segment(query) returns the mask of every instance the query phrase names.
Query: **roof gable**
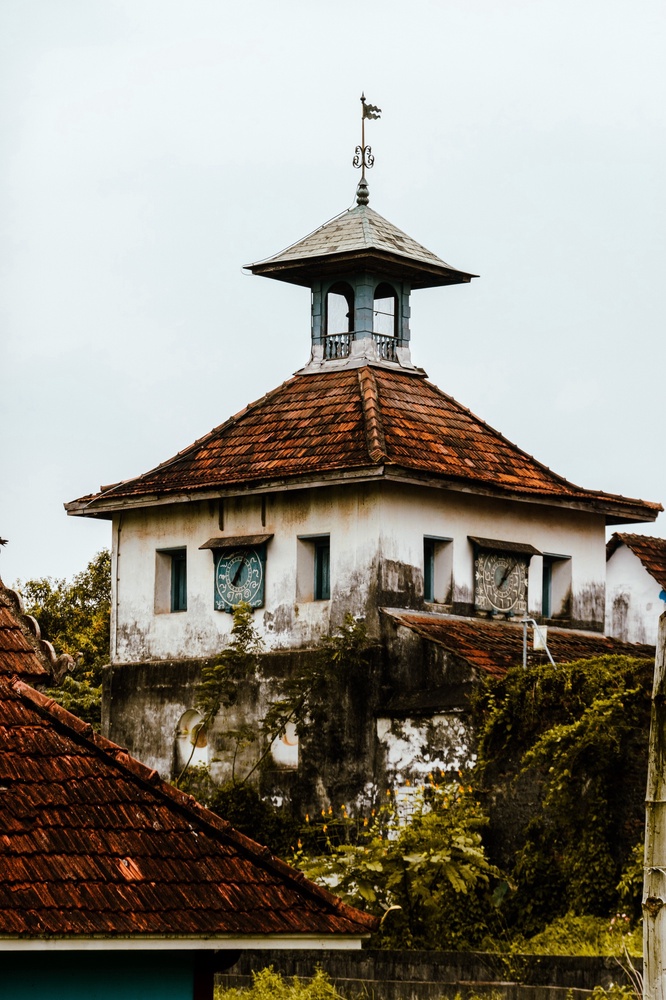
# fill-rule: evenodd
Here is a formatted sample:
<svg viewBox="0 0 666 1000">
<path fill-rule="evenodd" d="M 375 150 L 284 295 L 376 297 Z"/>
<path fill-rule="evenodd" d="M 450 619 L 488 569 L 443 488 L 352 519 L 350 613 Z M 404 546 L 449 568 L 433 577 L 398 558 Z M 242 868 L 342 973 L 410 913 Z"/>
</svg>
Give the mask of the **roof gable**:
<svg viewBox="0 0 666 1000">
<path fill-rule="evenodd" d="M 662 506 L 579 488 L 551 471 L 428 381 L 415 374 L 366 365 L 358 368 L 296 375 L 166 462 L 147 473 L 66 505 L 69 513 L 95 516 L 129 504 L 140 505 L 182 496 L 241 488 L 267 489 L 360 477 L 373 478 L 388 476 L 553 503 L 569 502 L 607 515 L 609 520 L 652 520 Z"/>
<path fill-rule="evenodd" d="M 640 561 L 646 570 L 661 587 L 666 590 L 666 538 L 653 537 L 636 534 L 615 532 L 607 544 L 607 561 L 622 543 L 626 545 Z"/>
</svg>

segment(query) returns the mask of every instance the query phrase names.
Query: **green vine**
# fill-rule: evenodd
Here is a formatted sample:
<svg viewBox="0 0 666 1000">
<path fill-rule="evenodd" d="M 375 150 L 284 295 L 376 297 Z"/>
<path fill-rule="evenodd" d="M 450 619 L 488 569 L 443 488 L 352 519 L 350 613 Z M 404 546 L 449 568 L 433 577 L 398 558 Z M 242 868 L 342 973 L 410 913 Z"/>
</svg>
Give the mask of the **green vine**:
<svg viewBox="0 0 666 1000">
<path fill-rule="evenodd" d="M 562 664 L 511 670 L 503 680 L 489 685 L 475 708 L 480 734 L 478 775 L 495 800 L 495 818 L 489 834 L 497 855 L 502 837 L 498 814 L 521 816 L 521 800 L 527 804 L 522 813 L 526 816 L 511 874 L 518 888 L 507 903 L 507 919 L 524 933 L 532 934 L 565 912 L 603 916 L 623 907 L 639 913 L 634 853 L 636 844 L 642 840 L 652 661 L 615 656 Z"/>
</svg>

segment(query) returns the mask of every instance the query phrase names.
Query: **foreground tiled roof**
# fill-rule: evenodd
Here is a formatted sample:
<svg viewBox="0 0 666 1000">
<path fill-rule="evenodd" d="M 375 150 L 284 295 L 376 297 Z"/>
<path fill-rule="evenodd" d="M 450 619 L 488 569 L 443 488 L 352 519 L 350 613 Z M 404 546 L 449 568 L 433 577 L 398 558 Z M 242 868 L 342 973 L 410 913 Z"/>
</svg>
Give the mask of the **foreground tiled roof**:
<svg viewBox="0 0 666 1000">
<path fill-rule="evenodd" d="M 376 927 L 376 920 L 345 904 L 292 869 L 190 798 L 160 780 L 157 775 L 20 679 L 6 674 L 12 662 L 3 647 L 0 658 L 5 670 L 0 674 L 0 938 L 112 938 L 161 937 L 199 939 L 277 937 L 296 935 L 327 939 L 327 946 L 334 947 L 336 939 L 364 936 Z M 37 667 L 16 663 L 24 675 L 32 676 Z M 0 636 L 14 631 L 4 616 Z"/>
<path fill-rule="evenodd" d="M 99 495 L 83 497 L 66 506 L 71 514 L 94 515 L 134 503 L 234 488 L 257 488 L 323 481 L 339 481 L 352 476 L 370 478 L 384 476 L 461 486 L 498 494 L 568 502 L 605 513 L 610 521 L 653 520 L 661 505 L 582 489 L 550 471 L 427 380 L 412 374 L 367 365 L 357 368 L 295 376 L 168 461 L 142 476 L 103 489 Z"/>
<path fill-rule="evenodd" d="M 433 614 L 421 614 L 385 608 L 385 613 L 397 623 L 408 628 L 423 638 L 435 643 L 465 660 L 473 667 L 495 676 L 501 676 L 511 667 L 523 664 L 523 626 L 506 622 L 496 622 Z M 602 655 L 619 654 L 643 658 L 654 658 L 655 647 L 642 644 L 625 643 L 602 634 L 547 627 L 547 645 L 555 662 L 570 662 Z M 548 662 L 545 652 L 532 650 L 532 629 L 528 631 L 528 659 L 530 664 Z"/>
<path fill-rule="evenodd" d="M 5 588 L 0 580 L 0 675 L 10 676 L 17 675 L 32 683 L 42 683 L 50 681 L 51 673 L 46 664 L 44 653 L 53 652 L 49 644 L 45 644 L 48 650 L 37 652 L 39 640 L 39 627 L 34 620 L 23 614 L 18 594 Z"/>
<path fill-rule="evenodd" d="M 621 544 L 626 545 L 638 558 L 648 572 L 662 588 L 666 588 L 666 538 L 651 537 L 637 534 L 615 532 L 607 544 L 607 560 L 614 553 Z"/>
<path fill-rule="evenodd" d="M 369 266 L 373 264 L 383 270 L 391 268 L 391 261 L 398 263 L 403 278 L 410 281 L 413 288 L 469 281 L 474 275 L 457 270 L 366 205 L 356 205 L 320 227 L 308 236 L 268 259 L 246 266 L 254 273 L 309 286 L 313 278 L 322 278 L 331 267 L 338 273 L 344 273 L 345 260 L 358 269 L 359 257 Z"/>
</svg>

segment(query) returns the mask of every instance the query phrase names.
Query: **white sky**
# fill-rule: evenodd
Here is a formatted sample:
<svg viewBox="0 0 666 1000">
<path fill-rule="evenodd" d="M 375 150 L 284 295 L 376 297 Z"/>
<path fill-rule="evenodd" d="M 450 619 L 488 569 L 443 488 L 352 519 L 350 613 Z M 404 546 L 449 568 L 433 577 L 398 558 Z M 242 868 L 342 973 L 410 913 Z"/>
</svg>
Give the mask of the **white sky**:
<svg viewBox="0 0 666 1000">
<path fill-rule="evenodd" d="M 412 355 L 436 383 L 540 460 L 581 486 L 664 502 L 666 494 L 663 442 L 666 159 L 666 5 L 660 0 L 385 0 L 316 2 L 305 0 L 0 0 L 0 471 L 0 534 L 11 541 L 0 556 L 4 582 L 44 575 L 72 576 L 110 539 L 109 522 L 67 517 L 61 504 L 109 483 L 149 470 L 279 383 L 306 362 L 310 348 L 308 290 L 241 274 L 241 265 L 278 252 L 351 204 L 358 178 L 350 163 L 359 135 L 360 90 L 384 112 L 367 130 L 377 163 L 369 178 L 372 207 L 452 265 L 482 275 L 470 285 L 416 292 L 412 297 Z M 647 533 L 666 535 L 663 514 Z"/>
</svg>

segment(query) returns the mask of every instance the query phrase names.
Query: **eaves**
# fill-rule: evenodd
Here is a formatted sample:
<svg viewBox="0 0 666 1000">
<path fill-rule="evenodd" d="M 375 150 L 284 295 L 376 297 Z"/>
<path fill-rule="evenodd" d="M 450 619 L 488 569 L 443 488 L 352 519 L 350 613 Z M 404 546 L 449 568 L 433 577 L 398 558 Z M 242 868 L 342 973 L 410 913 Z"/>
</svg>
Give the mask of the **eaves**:
<svg viewBox="0 0 666 1000">
<path fill-rule="evenodd" d="M 338 485 L 385 481 L 507 500 L 515 502 L 569 509 L 602 516 L 609 525 L 654 521 L 663 508 L 659 505 L 612 495 L 594 494 L 587 496 L 582 492 L 576 495 L 522 491 L 479 481 L 456 479 L 424 473 L 389 464 L 346 470 L 334 470 L 328 473 L 249 481 L 220 486 L 168 492 L 114 497 L 111 489 L 106 497 L 103 493 L 88 501 L 74 501 L 64 505 L 68 515 L 95 517 L 109 519 L 115 514 L 128 510 L 220 499 L 242 495 L 246 496 Z"/>
</svg>

